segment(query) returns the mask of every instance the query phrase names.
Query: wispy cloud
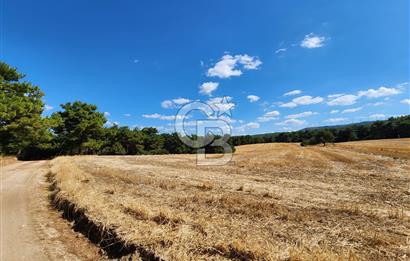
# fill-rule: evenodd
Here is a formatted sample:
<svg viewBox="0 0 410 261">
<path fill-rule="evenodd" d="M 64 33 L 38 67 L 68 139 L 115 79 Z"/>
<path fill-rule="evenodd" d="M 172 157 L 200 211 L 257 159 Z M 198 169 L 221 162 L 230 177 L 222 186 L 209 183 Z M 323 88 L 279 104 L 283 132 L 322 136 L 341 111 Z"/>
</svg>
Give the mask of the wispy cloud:
<svg viewBox="0 0 410 261">
<path fill-rule="evenodd" d="M 296 125 L 303 125 L 307 122 L 305 120 L 293 119 L 289 119 L 287 120 L 286 120 L 282 122 L 281 122 L 275 124 L 279 126 Z"/>
<path fill-rule="evenodd" d="M 382 114 L 373 114 L 368 117 L 371 119 L 382 119 L 386 118 L 386 115 Z"/>
<path fill-rule="evenodd" d="M 293 101 L 287 103 L 281 104 L 280 107 L 293 108 L 299 105 L 306 105 L 317 104 L 323 102 L 324 100 L 323 98 L 318 96 L 319 97 L 305 96 L 300 96 L 302 97 L 298 97 L 291 100 Z"/>
<path fill-rule="evenodd" d="M 409 85 L 409 82 L 404 82 L 399 84 L 398 83 L 397 88 L 402 89 L 407 88 L 405 87 Z"/>
<path fill-rule="evenodd" d="M 250 56 L 246 54 L 242 55 L 237 55 L 233 56 L 226 53 L 213 67 L 208 69 L 207 75 L 210 77 L 229 78 L 233 76 L 238 76 L 242 75 L 243 71 L 241 70 L 257 70 L 262 63 L 258 57 Z"/>
<path fill-rule="evenodd" d="M 166 109 L 172 108 L 176 108 L 187 103 L 191 102 L 192 100 L 185 98 L 177 98 L 175 99 L 169 100 L 165 100 L 161 102 L 161 107 L 165 108 Z"/>
<path fill-rule="evenodd" d="M 260 128 L 260 124 L 258 123 L 253 122 L 249 122 L 249 123 L 242 125 L 236 128 L 237 131 L 239 132 L 243 132 L 247 130 L 248 129 L 256 129 Z"/>
<path fill-rule="evenodd" d="M 247 98 L 251 103 L 258 101 L 260 98 L 259 96 L 253 95 L 248 95 Z"/>
<path fill-rule="evenodd" d="M 278 119 L 278 117 L 280 114 L 280 112 L 275 110 L 274 111 L 270 111 L 266 113 L 262 116 L 257 118 L 257 121 L 260 122 L 265 122 L 273 120 Z"/>
<path fill-rule="evenodd" d="M 348 113 L 352 113 L 362 110 L 362 107 L 358 107 L 356 108 L 352 108 L 343 110 L 342 113 L 343 114 Z"/>
<path fill-rule="evenodd" d="M 275 49 L 275 54 L 277 54 L 282 53 L 287 51 L 287 48 L 281 48 L 276 50 Z"/>
<path fill-rule="evenodd" d="M 184 119 L 188 117 L 181 115 L 174 116 L 176 115 L 163 115 L 156 113 L 152 114 L 143 114 L 142 117 L 151 119 L 168 120 L 174 120 L 178 118 L 179 119 Z"/>
<path fill-rule="evenodd" d="M 339 93 L 335 94 L 331 94 L 327 96 L 330 100 L 331 99 L 346 95 L 347 94 L 342 93 Z"/>
<path fill-rule="evenodd" d="M 326 122 L 333 123 L 337 123 L 344 122 L 348 120 L 347 118 L 330 118 L 324 121 Z"/>
<path fill-rule="evenodd" d="M 283 93 L 283 96 L 289 96 L 301 94 L 303 92 L 300 90 L 293 90 L 288 92 L 287 91 L 284 95 Z"/>
<path fill-rule="evenodd" d="M 382 102 L 376 102 L 374 103 L 370 103 L 367 105 L 376 106 L 382 106 L 386 103 Z"/>
<path fill-rule="evenodd" d="M 299 113 L 297 114 L 293 114 L 285 116 L 285 118 L 290 119 L 294 119 L 307 117 L 318 114 L 315 112 L 308 111 L 306 112 Z"/>
<path fill-rule="evenodd" d="M 347 95 L 337 96 L 337 97 L 332 99 L 326 103 L 330 106 L 346 106 L 355 104 L 359 98 L 358 96 L 349 94 L 345 94 Z"/>
<path fill-rule="evenodd" d="M 122 116 L 126 117 L 131 117 L 131 114 L 129 113 L 127 113 Z"/>
<path fill-rule="evenodd" d="M 300 45 L 301 47 L 310 49 L 315 48 L 323 47 L 325 43 L 326 39 L 326 38 L 322 36 L 318 36 L 312 33 L 309 34 L 304 36 L 306 37 L 301 41 Z"/>
</svg>

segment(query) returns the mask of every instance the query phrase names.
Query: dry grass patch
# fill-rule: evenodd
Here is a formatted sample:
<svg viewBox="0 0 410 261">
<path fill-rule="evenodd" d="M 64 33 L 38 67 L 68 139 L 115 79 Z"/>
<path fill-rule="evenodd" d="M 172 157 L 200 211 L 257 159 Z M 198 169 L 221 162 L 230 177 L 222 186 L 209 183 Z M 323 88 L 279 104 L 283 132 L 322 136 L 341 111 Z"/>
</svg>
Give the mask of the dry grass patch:
<svg viewBox="0 0 410 261">
<path fill-rule="evenodd" d="M 6 166 L 14 163 L 18 161 L 17 160 L 15 157 L 1 157 L 0 155 L 0 166 Z"/>
<path fill-rule="evenodd" d="M 389 259 L 405 260 L 410 257 L 409 241 L 410 235 L 410 189 L 410 161 L 402 154 L 403 146 L 395 141 L 374 141 L 374 147 L 369 141 L 322 147 L 301 147 L 296 144 L 258 144 L 238 147 L 232 163 L 221 167 L 195 166 L 195 155 L 172 155 L 125 157 L 66 157 L 55 159 L 51 164 L 57 198 L 68 200 L 85 213 L 95 223 L 115 232 L 121 240 L 167 260 L 377 260 Z M 399 152 L 392 157 L 379 152 L 375 146 L 390 148 L 390 153 L 397 145 Z M 352 150 L 348 146 L 356 146 Z"/>
</svg>

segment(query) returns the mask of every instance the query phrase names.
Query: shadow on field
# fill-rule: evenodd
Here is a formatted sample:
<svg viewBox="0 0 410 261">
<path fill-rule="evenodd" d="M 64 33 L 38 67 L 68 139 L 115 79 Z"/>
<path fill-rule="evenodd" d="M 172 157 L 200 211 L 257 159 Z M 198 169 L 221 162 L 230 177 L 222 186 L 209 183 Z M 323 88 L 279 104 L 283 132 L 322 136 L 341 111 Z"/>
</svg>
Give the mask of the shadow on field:
<svg viewBox="0 0 410 261">
<path fill-rule="evenodd" d="M 76 205 L 69 201 L 58 196 L 60 190 L 57 185 L 52 174 L 48 174 L 47 179 L 50 183 L 49 190 L 51 191 L 49 198 L 53 207 L 62 212 L 62 217 L 68 221 L 73 223 L 73 230 L 82 234 L 90 240 L 94 244 L 95 244 L 101 248 L 101 253 L 111 259 L 132 260 L 133 256 L 138 255 L 142 260 L 153 261 L 162 261 L 162 259 L 156 256 L 153 252 L 146 249 L 141 246 L 125 241 L 118 236 L 114 229 L 106 227 L 102 224 L 99 224 L 88 218 L 83 209 L 76 207 Z"/>
</svg>

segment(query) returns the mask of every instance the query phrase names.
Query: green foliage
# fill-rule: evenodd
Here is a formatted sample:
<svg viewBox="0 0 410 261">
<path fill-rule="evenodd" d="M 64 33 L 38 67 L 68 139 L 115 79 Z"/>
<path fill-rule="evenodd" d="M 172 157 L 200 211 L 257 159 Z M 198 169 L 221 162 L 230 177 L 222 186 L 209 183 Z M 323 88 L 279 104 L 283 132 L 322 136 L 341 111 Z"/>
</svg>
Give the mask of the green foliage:
<svg viewBox="0 0 410 261">
<path fill-rule="evenodd" d="M 103 114 L 103 113 L 98 112 L 96 106 L 78 101 L 72 103 L 68 103 L 61 105 L 63 111 L 54 113 L 51 117 L 55 124 L 52 129 L 56 135 L 57 141 L 60 146 L 60 150 L 68 154 L 93 154 L 98 152 L 102 145 L 99 141 L 103 134 L 103 126 L 107 120 Z"/>
<path fill-rule="evenodd" d="M 326 147 L 326 143 L 332 142 L 336 139 L 335 138 L 332 132 L 326 129 L 321 129 L 313 134 L 313 135 L 310 139 L 306 141 L 303 141 L 301 142 L 305 144 L 303 145 L 311 145 L 322 144 Z"/>
<path fill-rule="evenodd" d="M 378 139 L 397 138 L 406 138 L 410 137 L 410 115 L 405 115 L 407 116 L 393 117 L 383 121 L 378 121 L 365 124 L 353 124 L 348 126 L 334 127 L 327 127 L 312 129 L 307 129 L 294 132 L 287 132 L 267 134 L 250 136 L 251 135 L 241 136 L 237 136 L 231 137 L 231 141 L 234 146 L 249 144 L 273 142 L 300 142 L 302 146 L 313 145 L 322 143 L 324 145 L 329 142 L 340 142 L 360 140 Z"/>
<path fill-rule="evenodd" d="M 321 143 L 323 143 L 324 147 L 328 142 L 333 142 L 335 138 L 332 132 L 328 130 L 324 129 L 325 130 L 321 130 L 315 135 L 315 139 Z"/>
<path fill-rule="evenodd" d="M 351 127 L 347 127 L 339 130 L 338 131 L 336 135 L 336 141 L 338 142 L 342 142 L 358 140 L 358 138 L 355 130 Z"/>
<path fill-rule="evenodd" d="M 104 128 L 104 136 L 103 134 L 104 145 L 101 151 L 101 154 L 110 155 L 123 155 L 125 154 L 130 155 L 145 154 L 144 146 L 144 142 L 145 136 L 143 132 L 137 129 L 131 130 L 127 127 L 119 127 L 116 125 L 108 128 Z"/>
<path fill-rule="evenodd" d="M 151 153 L 155 151 L 160 152 L 160 154 L 164 154 L 162 150 L 163 149 L 164 141 L 163 137 L 159 135 L 157 129 L 155 128 L 149 127 L 151 128 L 144 128 L 143 127 L 142 132 L 144 135 L 144 147 L 147 152 L 151 152 Z"/>
<path fill-rule="evenodd" d="M 21 79 L 24 78 L 24 75 L 18 72 L 17 69 L 18 68 L 14 68 L 3 62 L 0 62 L 0 81 L 9 82 L 17 82 Z"/>
<path fill-rule="evenodd" d="M 17 72 L 17 68 L 13 68 L 0 61 L 0 153 L 5 154 L 16 155 L 24 158 L 24 155 L 31 154 L 35 154 L 36 151 L 41 154 L 52 148 L 51 141 L 52 137 L 48 130 L 48 120 L 41 117 L 43 110 L 44 104 L 42 100 L 43 94 L 39 88 L 28 82 L 22 82 L 21 79 L 25 76 Z"/>
</svg>

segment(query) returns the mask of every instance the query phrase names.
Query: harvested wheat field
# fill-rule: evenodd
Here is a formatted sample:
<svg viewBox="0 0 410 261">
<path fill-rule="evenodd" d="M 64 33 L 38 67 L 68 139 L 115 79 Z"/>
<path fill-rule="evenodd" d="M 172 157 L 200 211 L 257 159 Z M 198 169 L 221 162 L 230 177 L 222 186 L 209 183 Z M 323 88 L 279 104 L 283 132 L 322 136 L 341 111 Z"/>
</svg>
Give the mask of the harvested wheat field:
<svg viewBox="0 0 410 261">
<path fill-rule="evenodd" d="M 99 227 L 115 234 L 117 240 L 123 240 L 125 245 L 134 245 L 136 254 L 127 253 L 138 259 L 138 255 L 149 255 L 168 260 L 369 260 L 393 259 L 406 260 L 410 259 L 410 139 L 354 142 L 326 146 L 302 147 L 297 144 L 281 144 L 277 143 L 239 146 L 232 162 L 226 166 L 200 167 L 195 166 L 195 155 L 76 157 L 61 157 L 52 161 L 50 178 L 53 183 L 54 203 L 61 206 L 68 202 Z"/>
</svg>

